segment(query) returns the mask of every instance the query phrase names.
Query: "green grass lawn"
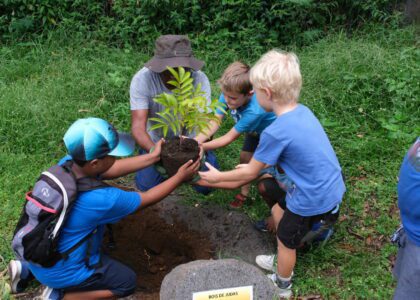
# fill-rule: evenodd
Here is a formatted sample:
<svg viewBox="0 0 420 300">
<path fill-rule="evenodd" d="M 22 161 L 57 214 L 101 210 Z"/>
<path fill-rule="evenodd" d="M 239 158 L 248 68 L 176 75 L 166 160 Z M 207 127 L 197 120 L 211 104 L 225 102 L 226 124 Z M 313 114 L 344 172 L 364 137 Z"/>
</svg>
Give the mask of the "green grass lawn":
<svg viewBox="0 0 420 300">
<path fill-rule="evenodd" d="M 329 299 L 348 299 L 353 298 L 386 299 L 391 297 L 394 285 L 390 272 L 390 259 L 397 251 L 388 242 L 388 237 L 399 224 L 396 194 L 396 186 L 399 166 L 406 151 L 420 131 L 420 51 L 416 42 L 415 27 L 395 30 L 377 28 L 347 37 L 343 34 L 332 35 L 307 48 L 293 50 L 299 55 L 304 80 L 301 102 L 310 107 L 322 122 L 338 156 L 347 180 L 347 190 L 341 211 L 341 217 L 333 239 L 325 247 L 314 249 L 298 258 L 294 288 L 295 295 L 317 294 Z M 130 124 L 129 98 L 128 91 L 131 77 L 149 57 L 148 53 L 131 48 L 115 49 L 90 41 L 52 42 L 28 43 L 0 46 L 0 236 L 0 273 L 12 255 L 9 243 L 24 200 L 24 193 L 29 189 L 40 172 L 64 155 L 62 136 L 70 124 L 78 118 L 93 116 L 105 118 L 121 129 L 128 131 Z M 217 98 L 219 91 L 215 83 L 224 68 L 235 59 L 241 59 L 251 64 L 263 53 L 209 52 L 197 48 L 197 55 L 208 63 L 205 70 L 213 86 L 213 96 Z M 233 168 L 238 161 L 241 141 L 217 151 L 222 170 Z M 206 198 L 195 193 L 185 193 L 188 202 L 213 201 L 227 207 L 235 192 L 219 190 Z M 253 202 L 244 207 L 244 211 L 253 219 L 259 219 L 269 213 L 253 187 Z M 222 134 L 231 128 L 232 122 L 227 120 L 218 134 Z"/>
</svg>

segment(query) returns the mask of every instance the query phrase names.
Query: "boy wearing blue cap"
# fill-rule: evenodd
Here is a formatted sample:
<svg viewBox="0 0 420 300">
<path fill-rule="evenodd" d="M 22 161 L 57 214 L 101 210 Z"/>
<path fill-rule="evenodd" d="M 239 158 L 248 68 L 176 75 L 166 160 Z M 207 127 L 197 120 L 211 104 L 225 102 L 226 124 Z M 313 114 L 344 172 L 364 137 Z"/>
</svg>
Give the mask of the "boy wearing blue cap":
<svg viewBox="0 0 420 300">
<path fill-rule="evenodd" d="M 155 203 L 161 200 L 165 197 L 184 181 L 189 179 L 198 171 L 199 160 L 195 162 L 190 161 L 183 165 L 174 176 L 146 192 L 128 192 L 109 186 L 78 193 L 76 200 L 61 231 L 58 246 L 59 253 L 67 252 L 89 235 L 92 235 L 68 254 L 68 258 L 59 260 L 56 264 L 48 268 L 29 262 L 18 260 L 12 260 L 9 264 L 9 271 L 12 293 L 21 292 L 33 276 L 45 286 L 41 299 L 91 299 L 123 297 L 134 293 L 136 285 L 136 275 L 130 268 L 115 260 L 101 253 L 100 249 L 106 224 L 115 223 L 126 216 Z M 134 144 L 128 136 L 117 132 L 111 124 L 101 119 L 95 118 L 78 119 L 68 130 L 63 138 L 69 155 L 62 159 L 59 164 L 63 164 L 71 159 L 71 170 L 77 179 L 88 177 L 99 179 L 112 179 L 135 172 L 140 169 L 151 165 L 159 160 L 162 141 L 157 142 L 154 153 L 116 160 L 115 156 L 128 156 L 133 152 Z"/>
</svg>

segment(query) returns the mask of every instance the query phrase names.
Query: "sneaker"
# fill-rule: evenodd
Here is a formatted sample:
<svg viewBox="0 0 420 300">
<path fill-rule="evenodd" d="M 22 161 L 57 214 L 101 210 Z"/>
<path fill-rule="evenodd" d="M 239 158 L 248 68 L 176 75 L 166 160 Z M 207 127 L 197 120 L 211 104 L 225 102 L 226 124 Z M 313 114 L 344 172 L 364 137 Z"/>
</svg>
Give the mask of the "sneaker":
<svg viewBox="0 0 420 300">
<path fill-rule="evenodd" d="M 63 298 L 63 296 L 61 290 L 51 288 L 47 286 L 46 285 L 40 297 L 41 300 L 59 300 Z"/>
<path fill-rule="evenodd" d="M 287 281 L 283 281 L 278 278 L 276 273 L 273 273 L 266 276 L 274 283 L 275 287 L 276 285 L 279 289 L 279 294 L 278 294 L 281 299 L 288 299 L 292 296 L 292 292 L 291 288 L 292 286 L 292 282 L 291 280 Z"/>
<path fill-rule="evenodd" d="M 323 232 L 315 241 L 315 242 L 319 242 L 323 245 L 328 241 L 333 234 L 333 232 L 334 232 L 332 228 L 329 228 Z"/>
<path fill-rule="evenodd" d="M 23 292 L 26 288 L 31 280 L 34 278 L 28 267 L 28 263 L 24 261 L 16 260 L 11 260 L 8 265 L 8 272 L 10 280 L 11 293 L 14 294 Z"/>
<path fill-rule="evenodd" d="M 267 223 L 265 219 L 264 219 L 257 221 L 254 225 L 254 227 L 259 231 L 264 232 L 268 232 L 268 230 Z"/>
<path fill-rule="evenodd" d="M 238 209 L 242 207 L 246 201 L 247 200 L 247 196 L 244 196 L 244 195 L 240 193 L 235 196 L 234 201 L 233 201 L 229 204 L 231 208 L 236 209 Z"/>
<path fill-rule="evenodd" d="M 275 272 L 277 271 L 277 255 L 258 255 L 255 260 L 257 265 L 263 269 L 268 271 Z"/>
</svg>

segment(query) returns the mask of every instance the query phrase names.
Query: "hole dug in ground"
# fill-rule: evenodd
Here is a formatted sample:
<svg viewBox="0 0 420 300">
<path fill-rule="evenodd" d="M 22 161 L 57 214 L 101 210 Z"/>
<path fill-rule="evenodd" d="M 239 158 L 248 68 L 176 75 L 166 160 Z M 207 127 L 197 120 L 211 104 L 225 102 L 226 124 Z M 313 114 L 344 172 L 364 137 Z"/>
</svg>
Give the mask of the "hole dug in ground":
<svg viewBox="0 0 420 300">
<path fill-rule="evenodd" d="M 137 290 L 144 295 L 153 294 L 157 296 L 163 279 L 172 269 L 181 264 L 200 259 L 209 259 L 214 257 L 214 249 L 206 235 L 191 231 L 184 224 L 177 222 L 174 218 L 173 223 L 167 223 L 164 219 L 159 216 L 159 207 L 152 207 L 128 217 L 116 224 L 112 225 L 115 244 L 115 248 L 107 250 L 108 254 L 129 266 L 137 273 Z"/>
</svg>

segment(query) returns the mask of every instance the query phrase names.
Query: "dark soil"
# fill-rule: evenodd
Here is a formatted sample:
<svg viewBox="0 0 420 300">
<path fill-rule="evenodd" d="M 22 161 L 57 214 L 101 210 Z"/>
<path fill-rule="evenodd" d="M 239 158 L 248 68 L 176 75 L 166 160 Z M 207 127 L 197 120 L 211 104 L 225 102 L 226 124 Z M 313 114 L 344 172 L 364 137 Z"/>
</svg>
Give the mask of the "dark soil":
<svg viewBox="0 0 420 300">
<path fill-rule="evenodd" d="M 169 176 L 173 176 L 181 166 L 191 159 L 194 161 L 199 158 L 199 147 L 197 141 L 193 139 L 187 138 L 183 138 L 175 137 L 165 142 L 162 146 L 161 157 L 162 164 L 166 171 Z"/>
<path fill-rule="evenodd" d="M 132 244 L 128 246 L 134 250 L 125 251 L 122 249 L 119 257 L 121 261 L 133 267 L 138 275 L 138 291 L 126 299 L 159 299 L 159 288 L 148 290 L 147 286 L 154 287 L 157 283 L 159 287 L 164 275 L 168 273 L 178 264 L 202 258 L 237 258 L 255 265 L 255 255 L 275 253 L 275 240 L 274 235 L 261 233 L 255 230 L 250 219 L 241 212 L 227 210 L 219 206 L 208 203 L 198 203 L 193 206 L 184 205 L 178 196 L 170 196 L 161 202 L 139 214 L 130 218 L 135 220 L 133 224 L 128 219 L 119 223 L 122 227 L 116 224 L 116 231 L 125 230 L 125 243 Z M 149 238 L 149 234 L 145 234 L 144 238 L 150 242 L 148 251 L 143 240 L 135 236 L 140 234 L 142 226 L 154 230 L 153 239 Z M 150 268 L 143 251 L 145 247 L 151 258 L 150 266 L 156 264 L 159 271 L 153 274 L 156 268 Z M 168 236 L 170 241 L 166 244 L 169 249 L 162 249 L 160 255 L 152 253 L 159 250 L 160 246 Z M 154 225 L 141 225 L 142 221 L 150 222 Z M 178 262 L 170 262 L 172 258 L 178 259 Z M 173 231 L 177 236 L 170 235 Z M 180 246 L 185 248 L 180 251 Z M 181 262 L 182 258 L 187 261 Z M 139 262 L 143 260 L 143 265 Z M 160 271 L 160 267 L 165 269 Z"/>
<path fill-rule="evenodd" d="M 138 290 L 149 293 L 158 292 L 162 281 L 165 275 L 178 265 L 199 259 L 209 259 L 214 257 L 214 249 L 206 236 L 197 232 L 188 230 L 184 223 L 167 223 L 163 218 L 159 216 L 159 208 L 153 207 L 128 217 L 113 226 L 114 237 L 116 246 L 114 250 L 108 250 L 108 253 L 113 257 L 121 261 L 135 270 L 138 276 Z"/>
</svg>

